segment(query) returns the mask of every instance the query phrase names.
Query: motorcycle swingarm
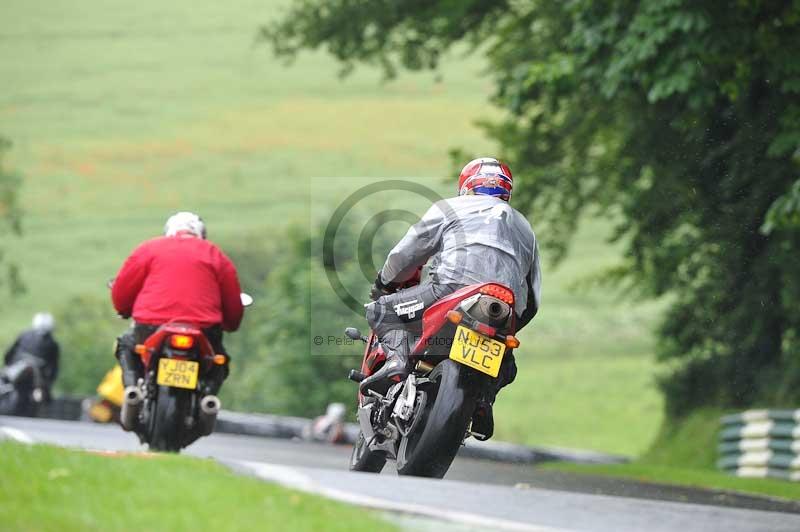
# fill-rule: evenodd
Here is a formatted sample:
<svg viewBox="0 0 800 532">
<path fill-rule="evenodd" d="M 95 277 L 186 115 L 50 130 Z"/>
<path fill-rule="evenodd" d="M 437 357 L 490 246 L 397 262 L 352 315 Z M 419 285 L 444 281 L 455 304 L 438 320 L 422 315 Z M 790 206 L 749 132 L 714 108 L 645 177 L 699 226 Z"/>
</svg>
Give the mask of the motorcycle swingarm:
<svg viewBox="0 0 800 532">
<path fill-rule="evenodd" d="M 372 441 L 375 437 L 374 429 L 372 425 L 372 421 L 374 408 L 374 403 L 365 405 L 359 406 L 357 415 L 360 427 L 367 441 L 368 442 Z"/>
<path fill-rule="evenodd" d="M 397 420 L 410 421 L 410 416 L 414 409 L 418 385 L 430 382 L 428 378 L 420 378 L 411 374 L 408 379 L 401 388 L 396 387 L 388 393 L 389 399 L 376 397 L 374 401 L 359 406 L 358 413 L 358 420 L 360 426 L 371 451 L 385 451 L 391 458 L 396 459 L 397 447 L 401 438 L 401 432 L 395 424 Z M 377 428 L 372 424 L 375 419 L 376 407 L 384 407 L 392 421 L 388 422 L 383 428 Z"/>
<path fill-rule="evenodd" d="M 396 428 L 390 425 L 376 431 L 372 424 L 373 414 L 375 410 L 375 403 L 364 405 L 359 407 L 358 412 L 358 419 L 360 427 L 371 451 L 385 451 L 390 458 L 395 459 L 397 450 L 397 443 L 399 436 Z"/>
</svg>

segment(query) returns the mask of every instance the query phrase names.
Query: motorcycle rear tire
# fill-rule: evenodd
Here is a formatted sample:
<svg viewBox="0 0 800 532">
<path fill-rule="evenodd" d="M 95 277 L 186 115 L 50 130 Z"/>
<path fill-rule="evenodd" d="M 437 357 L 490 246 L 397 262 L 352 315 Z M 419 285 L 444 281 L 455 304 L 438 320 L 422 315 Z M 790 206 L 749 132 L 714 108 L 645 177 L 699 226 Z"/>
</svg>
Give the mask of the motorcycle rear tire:
<svg viewBox="0 0 800 532">
<path fill-rule="evenodd" d="M 424 410 L 416 414 L 422 416 L 413 431 L 402 439 L 398 452 L 397 467 L 398 475 L 442 479 L 448 471 L 464 440 L 469 423 L 476 404 L 476 395 L 463 386 L 461 376 L 462 366 L 451 360 L 443 360 L 431 373 L 429 378 L 437 384 L 430 392 Z"/>
<path fill-rule="evenodd" d="M 374 473 L 380 473 L 383 469 L 387 461 L 387 457 L 385 453 L 380 451 L 374 451 L 370 450 L 363 432 L 359 432 L 358 438 L 353 448 L 350 464 L 350 470 L 355 472 Z"/>
<path fill-rule="evenodd" d="M 189 414 L 190 398 L 190 393 L 186 391 L 164 386 L 159 386 L 155 405 L 153 407 L 149 445 L 149 450 L 157 452 L 179 453 L 183 447 L 186 432 L 185 421 Z"/>
</svg>

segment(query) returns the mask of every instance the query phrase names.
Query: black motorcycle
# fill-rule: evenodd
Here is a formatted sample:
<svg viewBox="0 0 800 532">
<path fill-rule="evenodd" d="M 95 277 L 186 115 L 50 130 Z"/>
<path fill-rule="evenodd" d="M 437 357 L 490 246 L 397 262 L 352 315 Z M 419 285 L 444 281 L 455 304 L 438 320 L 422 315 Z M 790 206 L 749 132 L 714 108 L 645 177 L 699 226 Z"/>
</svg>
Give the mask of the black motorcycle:
<svg viewBox="0 0 800 532">
<path fill-rule="evenodd" d="M 7 415 L 33 417 L 37 416 L 42 405 L 50 394 L 43 375 L 44 361 L 39 358 L 29 354 L 23 354 L 14 362 L 0 370 L 0 415 Z"/>
</svg>

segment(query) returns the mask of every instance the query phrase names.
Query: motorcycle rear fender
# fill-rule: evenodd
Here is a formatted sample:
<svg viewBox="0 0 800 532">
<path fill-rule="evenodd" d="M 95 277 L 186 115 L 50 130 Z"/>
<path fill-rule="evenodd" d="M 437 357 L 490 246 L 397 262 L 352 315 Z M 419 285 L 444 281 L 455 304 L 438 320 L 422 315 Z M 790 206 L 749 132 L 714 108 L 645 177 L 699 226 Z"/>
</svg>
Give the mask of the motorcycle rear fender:
<svg viewBox="0 0 800 532">
<path fill-rule="evenodd" d="M 198 361 L 199 359 L 194 349 L 189 351 L 177 350 L 173 348 L 165 346 L 162 352 L 163 356 L 159 358 L 168 358 L 173 359 L 173 358 L 189 360 L 190 361 Z"/>
</svg>

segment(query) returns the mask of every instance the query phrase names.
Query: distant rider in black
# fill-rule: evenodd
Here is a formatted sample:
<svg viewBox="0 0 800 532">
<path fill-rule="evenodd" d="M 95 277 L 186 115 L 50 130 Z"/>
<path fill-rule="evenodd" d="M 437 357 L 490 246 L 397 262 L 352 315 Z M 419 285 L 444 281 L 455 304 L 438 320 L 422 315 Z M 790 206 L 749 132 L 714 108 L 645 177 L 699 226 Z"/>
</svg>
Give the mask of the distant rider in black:
<svg viewBox="0 0 800 532">
<path fill-rule="evenodd" d="M 1 373 L 7 376 L 17 373 L 15 369 L 32 361 L 39 370 L 40 381 L 37 387 L 41 389 L 45 399 L 49 398 L 49 392 L 58 374 L 59 369 L 60 347 L 53 335 L 55 323 L 51 314 L 39 313 L 34 316 L 32 328 L 21 333 L 14 343 L 6 352 L 4 358 L 5 367 Z"/>
</svg>

